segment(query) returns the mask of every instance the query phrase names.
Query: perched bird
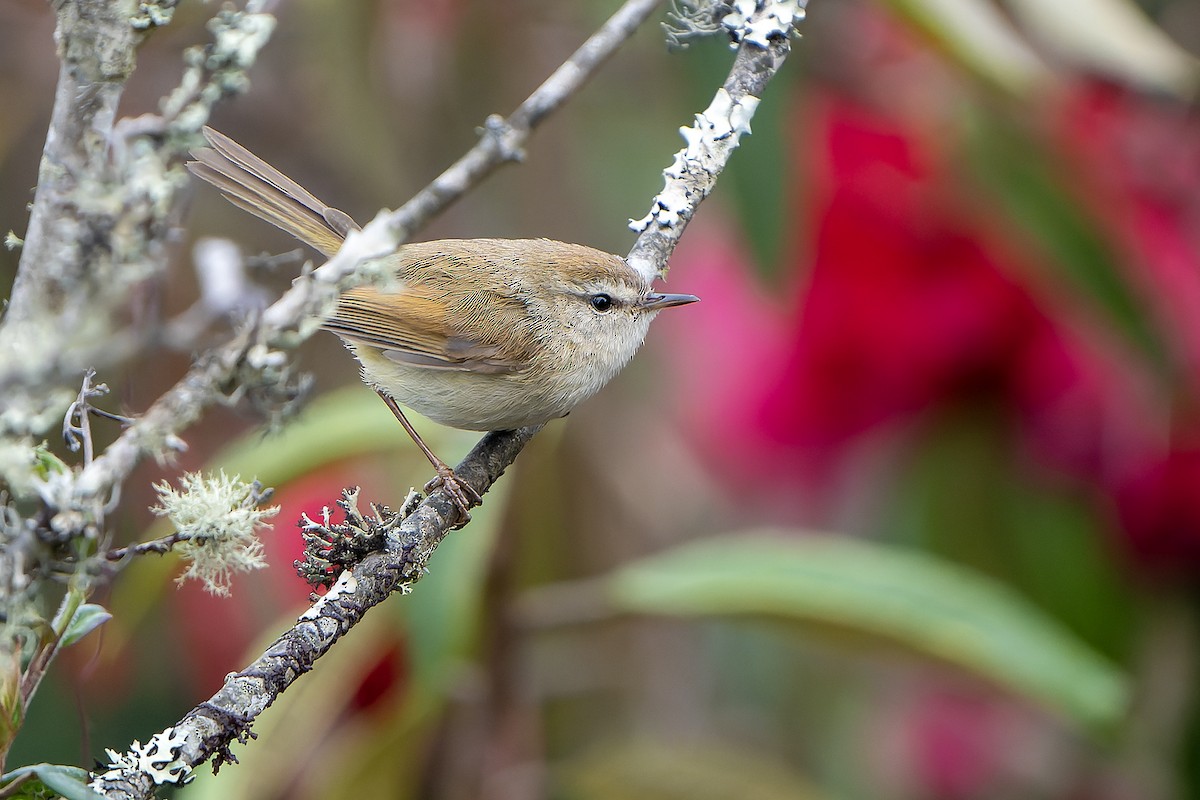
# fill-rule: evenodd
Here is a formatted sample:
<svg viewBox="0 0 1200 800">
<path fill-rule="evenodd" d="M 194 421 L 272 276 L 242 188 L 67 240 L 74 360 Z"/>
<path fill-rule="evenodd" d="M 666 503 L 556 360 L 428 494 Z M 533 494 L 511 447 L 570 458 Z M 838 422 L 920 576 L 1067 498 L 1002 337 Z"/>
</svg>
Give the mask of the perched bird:
<svg viewBox="0 0 1200 800">
<path fill-rule="evenodd" d="M 385 258 L 397 278 L 388 288 L 364 286 L 344 292 L 323 328 L 337 334 L 360 361 L 362 379 L 378 393 L 438 472 L 426 489 L 442 484 L 461 510 L 463 524 L 480 497 L 428 448 L 401 410 L 401 404 L 447 426 L 469 430 L 505 430 L 543 423 L 563 416 L 600 389 L 628 363 L 642 343 L 652 318 L 662 309 L 698 301 L 694 295 L 653 293 L 649 282 L 620 257 L 587 247 L 544 239 L 448 239 L 404 245 Z M 326 204 L 227 136 L 207 127 L 204 132 L 211 147 L 196 150 L 188 167 L 197 176 L 215 186 L 230 202 L 286 231 L 327 256 L 333 255 L 356 224 L 347 214 Z"/>
</svg>

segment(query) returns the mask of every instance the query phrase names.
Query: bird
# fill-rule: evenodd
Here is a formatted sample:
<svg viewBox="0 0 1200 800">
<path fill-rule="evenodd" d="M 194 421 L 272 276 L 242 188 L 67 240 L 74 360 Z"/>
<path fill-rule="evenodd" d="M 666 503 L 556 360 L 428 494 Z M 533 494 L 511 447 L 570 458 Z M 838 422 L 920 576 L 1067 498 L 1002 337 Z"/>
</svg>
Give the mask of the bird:
<svg viewBox="0 0 1200 800">
<path fill-rule="evenodd" d="M 381 259 L 395 279 L 378 286 L 364 285 L 344 291 L 321 327 L 339 336 L 360 363 L 362 381 L 376 391 L 438 473 L 425 489 L 444 487 L 459 511 L 460 526 L 483 499 L 429 448 L 403 412 L 402 405 L 448 427 L 474 431 L 513 430 L 565 416 L 609 382 L 632 358 L 643 342 L 652 319 L 663 309 L 698 302 L 695 295 L 660 293 L 622 258 L 590 247 L 546 239 L 437 239 L 403 245 Z M 349 215 L 325 203 L 228 136 L 206 126 L 203 132 L 209 146 L 193 150 L 187 168 L 235 205 L 281 229 L 328 257 L 336 253 L 349 233 L 360 228 Z"/>
</svg>

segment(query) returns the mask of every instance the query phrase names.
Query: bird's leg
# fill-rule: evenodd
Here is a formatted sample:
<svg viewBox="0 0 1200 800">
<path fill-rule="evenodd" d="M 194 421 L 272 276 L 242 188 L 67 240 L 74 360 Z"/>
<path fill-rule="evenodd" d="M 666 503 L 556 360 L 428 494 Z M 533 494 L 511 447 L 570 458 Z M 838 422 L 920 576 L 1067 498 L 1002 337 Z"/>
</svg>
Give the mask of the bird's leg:
<svg viewBox="0 0 1200 800">
<path fill-rule="evenodd" d="M 470 507 L 482 504 L 482 498 L 476 490 L 457 476 L 451 467 L 434 454 L 411 424 L 394 398 L 382 391 L 376 391 L 437 472 L 437 477 L 428 482 L 423 489 L 428 493 L 442 486 L 462 513 L 462 518 L 458 528 L 468 523 L 471 519 Z"/>
</svg>

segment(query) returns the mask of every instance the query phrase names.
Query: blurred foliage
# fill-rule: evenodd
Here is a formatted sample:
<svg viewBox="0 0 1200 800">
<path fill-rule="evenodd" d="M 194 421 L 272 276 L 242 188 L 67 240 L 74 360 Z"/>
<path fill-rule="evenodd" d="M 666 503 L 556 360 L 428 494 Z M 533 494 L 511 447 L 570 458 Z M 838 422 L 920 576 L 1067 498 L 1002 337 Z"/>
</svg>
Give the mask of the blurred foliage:
<svg viewBox="0 0 1200 800">
<path fill-rule="evenodd" d="M 1073 638 L 1069 632 L 1002 585 L 916 552 L 794 531 L 745 531 L 694 543 L 622 568 L 611 578 L 612 601 L 617 608 L 631 612 L 685 615 L 764 615 L 800 623 L 813 635 L 857 646 L 886 644 L 954 665 L 1054 707 L 1086 726 L 1108 730 L 1123 717 L 1128 700 L 1122 678 L 1114 668 Z"/>
<path fill-rule="evenodd" d="M 60 797 L 70 800 L 94 800 L 99 796 L 90 790 L 87 785 L 89 778 L 87 771 L 81 768 L 49 764 L 37 764 L 5 773 L 0 779 L 7 787 L 12 782 L 19 782 L 12 793 L 6 793 L 15 800 L 51 800 Z"/>
<path fill-rule="evenodd" d="M 656 323 L 645 351 L 606 391 L 540 436 L 488 497 L 471 526 L 448 537 L 414 593 L 373 612 L 254 725 L 260 738 L 234 751 L 242 761 L 180 793 L 184 797 L 783 797 L 963 800 L 1200 797 L 1200 632 L 1194 598 L 1200 555 L 1200 132 L 1195 105 L 1200 19 L 1194 0 L 813 0 L 792 60 L 763 100 L 749 136 L 673 258 L 672 289 L 700 293 L 704 302 Z M 185 435 L 191 447 L 176 466 L 146 465 L 124 491 L 120 538 L 134 541 L 166 532 L 149 513 L 152 483 L 181 469 L 221 468 L 277 487 L 283 510 L 267 544 L 272 569 L 238 580 L 228 602 L 172 585 L 173 557 L 134 562 L 98 602 L 115 616 L 68 651 L 33 705 L 9 763 L 81 763 L 172 723 L 254 655 L 306 605 L 308 589 L 289 568 L 300 547 L 292 521 L 333 502 L 344 485 L 362 485 L 364 499 L 395 505 L 430 472 L 331 336 L 302 346 L 298 363 L 316 374 L 318 395 L 282 435 L 265 438 L 246 409 L 219 409 Z M 280 27 L 245 96 L 223 108 L 213 123 L 358 220 L 401 202 L 469 146 L 486 115 L 511 109 L 617 5 L 609 3 L 376 0 L 351 5 L 311 0 L 279 5 Z M 671 54 L 651 24 L 534 137 L 523 165 L 502 170 L 421 236 L 548 236 L 622 252 L 687 125 L 728 69 L 730 50 L 714 39 Z M 38 1 L 0 3 L 0 214 L 21 234 L 56 79 L 51 11 Z M 197 287 L 187 248 L 200 235 L 229 236 L 251 253 L 292 249 L 294 243 L 199 188 L 169 276 L 133 297 L 138 324 L 168 320 L 193 304 Z M 202 40 L 207 5 L 188 4 L 142 48 L 123 113 L 149 111 L 179 76 L 179 48 Z M 115 410 L 137 413 L 183 373 L 192 354 L 162 347 L 107 375 Z M 436 451 L 453 462 L 476 437 L 420 425 Z M 288 286 L 295 267 L 254 273 L 272 291 Z M 2 280 L 10 281 L 16 254 L 0 251 Z M 60 767 L 30 767 L 48 787 Z"/>
<path fill-rule="evenodd" d="M 776 761 L 751 751 L 738 751 L 725 745 L 665 746 L 660 742 L 635 740 L 617 745 L 601 746 L 577 759 L 562 770 L 559 796 L 572 800 L 820 800 L 825 796 L 796 774 L 791 773 Z"/>
<path fill-rule="evenodd" d="M 1161 370 L 1167 368 L 1167 351 L 1153 317 L 1123 272 L 1108 231 L 1097 228 L 1086 207 L 1082 207 L 1067 180 L 1050 155 L 1038 152 L 1035 141 L 1006 118 L 984 110 L 969 126 L 966 158 L 978 175 L 979 187 L 992 193 L 998 211 L 1017 226 L 1022 235 L 1043 248 L 1048 256 L 1045 263 L 1051 272 L 1043 280 L 1065 282 L 1062 292 L 1092 301 L 1119 332 L 1144 352 L 1148 362 Z"/>
</svg>

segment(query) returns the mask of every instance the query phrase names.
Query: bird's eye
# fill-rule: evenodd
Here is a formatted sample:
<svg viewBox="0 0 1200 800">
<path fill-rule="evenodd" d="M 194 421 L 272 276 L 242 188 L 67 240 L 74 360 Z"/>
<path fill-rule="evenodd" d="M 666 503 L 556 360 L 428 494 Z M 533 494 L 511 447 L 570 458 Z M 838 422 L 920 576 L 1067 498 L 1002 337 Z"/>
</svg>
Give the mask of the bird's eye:
<svg viewBox="0 0 1200 800">
<path fill-rule="evenodd" d="M 605 293 L 599 293 L 591 296 L 589 302 L 594 309 L 599 312 L 606 312 L 612 308 L 613 302 L 611 296 Z"/>
</svg>

